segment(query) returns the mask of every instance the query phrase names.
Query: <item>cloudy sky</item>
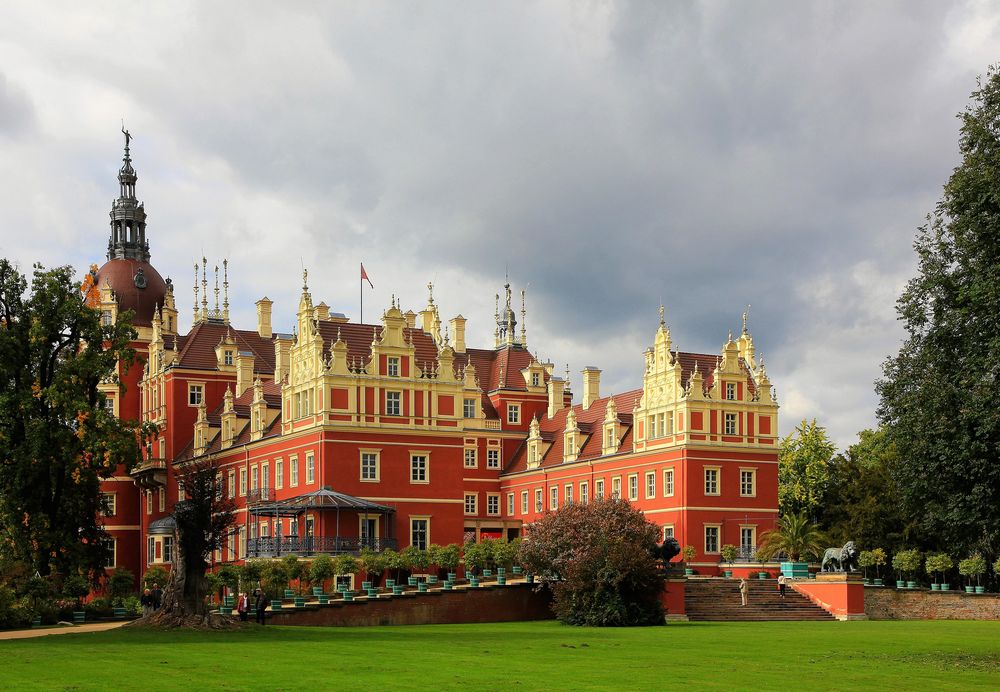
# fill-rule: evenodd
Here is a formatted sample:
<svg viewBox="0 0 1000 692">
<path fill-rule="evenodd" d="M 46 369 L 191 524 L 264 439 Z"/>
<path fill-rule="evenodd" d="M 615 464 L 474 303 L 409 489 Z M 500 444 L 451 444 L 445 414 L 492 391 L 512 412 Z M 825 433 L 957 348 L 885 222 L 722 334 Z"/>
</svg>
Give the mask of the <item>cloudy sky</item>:
<svg viewBox="0 0 1000 692">
<path fill-rule="evenodd" d="M 764 354 L 781 403 L 783 433 L 803 417 L 818 418 L 842 446 L 874 421 L 873 381 L 900 338 L 893 302 L 913 269 L 912 237 L 957 161 L 957 119 L 977 78 L 1000 53 L 1000 9 L 990 3 L 906 2 L 897 3 L 465 2 L 351 3 L 2 3 L 0 12 L 0 254 L 21 262 L 86 266 L 103 260 L 121 150 L 121 118 L 134 135 L 132 151 L 147 212 L 154 265 L 177 284 L 182 317 L 190 315 L 193 262 L 204 254 L 213 263 L 229 257 L 237 323 L 254 325 L 253 301 L 265 294 L 274 299 L 276 328 L 290 330 L 304 262 L 315 299 L 358 319 L 358 262 L 363 260 L 376 288 L 365 295 L 367 322 L 397 293 L 405 308 L 420 309 L 430 279 L 445 317 L 465 315 L 473 344 L 492 345 L 493 297 L 508 269 L 515 288 L 528 287 L 528 343 L 537 353 L 577 372 L 587 364 L 604 368 L 603 392 L 637 387 L 662 300 L 678 347 L 716 353 L 748 302 L 756 345 Z"/>
</svg>

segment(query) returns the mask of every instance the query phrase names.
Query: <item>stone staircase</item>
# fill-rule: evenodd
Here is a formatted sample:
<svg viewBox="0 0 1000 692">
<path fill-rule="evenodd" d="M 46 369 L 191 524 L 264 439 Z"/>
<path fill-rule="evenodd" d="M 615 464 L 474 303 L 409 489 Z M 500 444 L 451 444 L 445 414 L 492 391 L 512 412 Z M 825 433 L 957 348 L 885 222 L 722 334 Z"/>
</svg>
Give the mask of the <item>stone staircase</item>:
<svg viewBox="0 0 1000 692">
<path fill-rule="evenodd" d="M 789 583 L 786 589 L 786 595 L 783 600 L 779 594 L 776 580 L 749 580 L 748 606 L 742 608 L 737 579 L 689 579 L 686 584 L 685 599 L 686 614 L 691 621 L 790 621 L 835 620 L 834 616 L 813 603 L 806 597 L 794 591 Z"/>
</svg>

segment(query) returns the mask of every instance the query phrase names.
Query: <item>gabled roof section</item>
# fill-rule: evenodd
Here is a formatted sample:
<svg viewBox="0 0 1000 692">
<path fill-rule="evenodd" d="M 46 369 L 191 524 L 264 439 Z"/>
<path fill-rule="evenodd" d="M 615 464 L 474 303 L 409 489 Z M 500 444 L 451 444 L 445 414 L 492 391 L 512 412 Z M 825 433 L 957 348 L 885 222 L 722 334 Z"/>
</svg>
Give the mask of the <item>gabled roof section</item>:
<svg viewBox="0 0 1000 692">
<path fill-rule="evenodd" d="M 263 374 L 273 374 L 275 362 L 274 344 L 272 339 L 262 337 L 255 331 L 235 329 L 228 325 L 209 322 L 196 324 L 187 335 L 179 338 L 180 350 L 177 362 L 181 367 L 196 369 L 216 370 L 218 365 L 215 349 L 227 334 L 232 336 L 238 351 L 251 352 L 254 357 L 254 371 Z"/>
</svg>

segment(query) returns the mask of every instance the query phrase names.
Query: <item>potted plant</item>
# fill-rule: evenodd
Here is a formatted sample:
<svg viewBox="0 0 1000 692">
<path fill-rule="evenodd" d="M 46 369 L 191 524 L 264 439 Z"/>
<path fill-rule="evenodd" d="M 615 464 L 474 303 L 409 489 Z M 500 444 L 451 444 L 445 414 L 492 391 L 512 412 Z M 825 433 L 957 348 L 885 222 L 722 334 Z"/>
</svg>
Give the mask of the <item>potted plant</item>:
<svg viewBox="0 0 1000 692">
<path fill-rule="evenodd" d="M 520 549 L 520 539 L 514 539 L 513 541 L 501 540 L 493 541 L 491 546 L 492 552 L 492 558 L 497 567 L 497 576 L 498 584 L 502 585 L 506 584 L 506 570 L 511 568 L 516 560 Z"/>
<path fill-rule="evenodd" d="M 986 560 L 982 557 L 980 553 L 976 552 L 969 557 L 959 562 L 958 569 L 959 573 L 966 578 L 967 582 L 964 589 L 968 593 L 975 593 L 978 585 L 981 581 L 981 577 L 986 571 Z M 977 583 L 975 586 L 971 583 L 974 577 Z"/>
<path fill-rule="evenodd" d="M 418 565 L 423 559 L 421 550 L 415 546 L 411 545 L 400 552 L 400 561 L 402 568 L 411 572 L 408 578 L 408 586 L 417 586 L 418 578 L 411 573 L 418 568 Z"/>
<path fill-rule="evenodd" d="M 222 586 L 226 588 L 229 593 L 224 596 L 222 606 L 224 608 L 229 608 L 228 612 L 222 611 L 225 614 L 230 614 L 235 603 L 235 594 L 239 588 L 240 574 L 240 568 L 236 565 L 227 563 L 221 566 L 217 573 L 218 578 Z"/>
<path fill-rule="evenodd" d="M 359 559 L 365 573 L 369 589 L 378 589 L 383 573 L 386 568 L 386 559 L 383 553 L 366 548 L 362 550 Z"/>
<path fill-rule="evenodd" d="M 946 553 L 939 553 L 937 554 L 929 555 L 926 560 L 926 569 L 929 574 L 940 576 L 941 580 L 939 584 L 936 576 L 932 585 L 932 590 L 938 590 L 945 591 L 950 590 L 950 584 L 945 581 L 947 572 L 953 567 L 953 561 Z"/>
<path fill-rule="evenodd" d="M 436 554 L 435 560 L 439 568 L 446 570 L 447 576 L 446 581 L 453 584 L 457 579 L 457 575 L 455 571 L 461 562 L 461 547 L 454 543 L 439 548 Z"/>
<path fill-rule="evenodd" d="M 318 598 L 320 604 L 328 604 L 328 598 L 324 590 L 325 582 L 334 578 L 335 574 L 335 567 L 333 559 L 328 554 L 322 554 L 314 558 L 310 566 L 310 581 L 312 585 L 313 594 Z"/>
<path fill-rule="evenodd" d="M 808 562 L 800 559 L 823 552 L 822 536 L 819 530 L 808 518 L 805 513 L 786 515 L 780 518 L 777 527 L 763 534 L 757 553 L 760 560 L 767 561 L 780 553 L 786 553 L 789 560 L 781 563 L 781 571 L 786 577 L 799 578 L 809 578 Z"/>
<path fill-rule="evenodd" d="M 480 543 L 482 547 L 483 553 L 483 563 L 481 572 L 484 580 L 493 576 L 493 571 L 491 568 L 493 564 L 492 560 L 494 539 L 487 537 L 481 538 Z"/>
<path fill-rule="evenodd" d="M 262 577 L 268 561 L 260 558 L 246 560 L 242 568 L 242 589 L 249 594 L 256 588 L 262 585 Z"/>
<path fill-rule="evenodd" d="M 82 599 L 87 596 L 90 590 L 89 584 L 83 576 L 79 575 L 71 575 L 64 578 L 62 590 L 64 595 L 73 599 L 77 608 L 73 612 L 74 623 L 84 622 L 86 614 L 82 606 Z"/>
<path fill-rule="evenodd" d="M 1000 556 L 996 560 L 993 565 L 994 575 L 996 576 L 1000 575 Z M 976 591 L 978 593 L 984 593 L 984 587 L 977 586 Z"/>
<path fill-rule="evenodd" d="M 881 568 L 885 566 L 887 560 L 887 556 L 885 550 L 879 547 L 872 550 L 872 565 L 875 569 L 874 586 L 883 586 L 883 580 L 881 574 Z"/>
<path fill-rule="evenodd" d="M 349 575 L 353 578 L 359 572 L 360 568 L 358 561 L 354 556 L 347 554 L 339 557 L 337 561 L 337 570 L 339 575 Z M 343 600 L 348 601 L 353 601 L 353 591 L 349 588 L 341 590 Z"/>
<path fill-rule="evenodd" d="M 739 555 L 739 550 L 734 544 L 726 544 L 722 546 L 721 553 L 721 557 L 723 561 L 730 565 L 730 569 L 724 570 L 724 576 L 727 578 L 731 578 L 733 574 L 732 566 Z"/>
<path fill-rule="evenodd" d="M 117 568 L 108 580 L 108 593 L 112 600 L 114 617 L 119 618 L 126 617 L 126 609 L 123 603 L 127 597 L 133 594 L 133 588 L 134 576 L 130 570 L 123 568 Z M 28 592 L 32 595 L 33 601 L 38 599 L 34 594 L 40 588 L 48 589 L 48 582 L 42 578 L 41 583 L 37 588 L 35 584 L 40 578 L 32 577 L 28 583 L 29 588 Z"/>
<path fill-rule="evenodd" d="M 695 558 L 697 553 L 696 548 L 691 545 L 687 545 L 682 549 L 681 554 L 685 565 L 685 569 L 684 571 L 686 576 L 691 576 L 695 574 L 695 570 L 688 566 Z"/>
<path fill-rule="evenodd" d="M 466 574 L 470 582 L 470 586 L 474 588 L 479 586 L 479 579 L 477 575 L 478 570 L 482 569 L 487 562 L 486 548 L 483 543 L 467 542 L 464 547 L 464 562 Z"/>
<path fill-rule="evenodd" d="M 913 577 L 919 570 L 921 565 L 922 559 L 921 553 L 916 549 L 899 551 L 893 558 L 892 565 L 897 571 L 901 577 Z M 897 588 L 905 588 L 912 589 L 916 588 L 917 584 L 915 580 L 905 579 L 907 581 L 897 580 Z"/>
<path fill-rule="evenodd" d="M 863 582 L 866 586 L 870 584 L 870 580 L 868 576 L 868 569 L 874 566 L 874 556 L 873 551 L 867 550 L 859 552 L 858 559 L 858 566 L 861 567 L 863 574 Z"/>
</svg>

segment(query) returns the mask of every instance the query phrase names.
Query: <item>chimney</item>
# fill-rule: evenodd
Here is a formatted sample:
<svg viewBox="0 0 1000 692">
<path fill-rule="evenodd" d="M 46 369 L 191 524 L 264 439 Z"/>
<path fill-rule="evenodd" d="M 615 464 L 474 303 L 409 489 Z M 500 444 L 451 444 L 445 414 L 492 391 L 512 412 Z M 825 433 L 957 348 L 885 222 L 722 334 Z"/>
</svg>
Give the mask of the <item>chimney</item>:
<svg viewBox="0 0 1000 692">
<path fill-rule="evenodd" d="M 406 326 L 410 329 L 414 329 L 416 324 L 416 314 L 412 310 L 408 310 L 404 315 Z"/>
<path fill-rule="evenodd" d="M 236 361 L 236 372 L 237 378 L 235 395 L 237 398 L 253 385 L 254 357 L 251 352 L 241 351 L 237 354 Z"/>
<path fill-rule="evenodd" d="M 271 313 L 273 303 L 266 296 L 256 302 L 257 314 L 258 334 L 263 338 L 271 338 L 273 334 L 271 324 Z"/>
<path fill-rule="evenodd" d="M 330 307 L 324 302 L 322 302 L 314 308 L 314 319 L 318 320 L 323 321 L 329 320 L 330 316 Z"/>
<path fill-rule="evenodd" d="M 601 370 L 593 366 L 587 366 L 582 370 L 583 380 L 582 406 L 584 410 L 588 409 L 594 401 L 600 398 L 600 378 Z"/>
<path fill-rule="evenodd" d="M 466 353 L 465 333 L 466 320 L 463 316 L 459 315 L 450 320 L 450 326 L 452 339 L 453 349 L 456 353 Z"/>
<path fill-rule="evenodd" d="M 274 380 L 279 386 L 285 377 L 289 374 L 290 364 L 290 351 L 292 343 L 290 338 L 279 336 L 275 341 L 275 367 Z"/>
<path fill-rule="evenodd" d="M 564 396 L 564 389 L 565 381 L 557 377 L 550 377 L 548 385 L 548 419 L 554 418 L 555 413 L 565 407 Z"/>
</svg>

